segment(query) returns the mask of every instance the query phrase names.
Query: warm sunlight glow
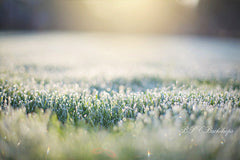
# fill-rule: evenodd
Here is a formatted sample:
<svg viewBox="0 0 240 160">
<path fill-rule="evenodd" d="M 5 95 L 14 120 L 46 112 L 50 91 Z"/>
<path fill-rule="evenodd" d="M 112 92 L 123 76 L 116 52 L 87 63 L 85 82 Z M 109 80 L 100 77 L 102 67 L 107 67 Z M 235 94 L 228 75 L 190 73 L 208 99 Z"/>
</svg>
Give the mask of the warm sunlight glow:
<svg viewBox="0 0 240 160">
<path fill-rule="evenodd" d="M 156 5 L 154 5 L 153 1 L 141 0 L 131 0 L 127 1 L 110 1 L 112 2 L 98 1 L 86 1 L 85 4 L 87 6 L 89 15 L 95 20 L 97 20 L 93 23 L 101 22 L 103 28 L 106 26 L 111 26 L 116 29 L 119 30 L 126 30 L 140 27 L 144 29 L 145 28 L 155 24 L 156 22 L 156 15 L 163 15 L 166 14 L 166 7 L 164 7 L 164 2 L 159 2 L 156 8 Z M 162 20 L 166 17 L 162 16 L 161 17 Z"/>
<path fill-rule="evenodd" d="M 196 7 L 198 5 L 199 1 L 200 0 L 177 0 L 178 2 L 184 5 L 191 7 Z"/>
<path fill-rule="evenodd" d="M 62 4 L 56 4 L 57 14 L 59 17 L 58 23 L 59 22 L 66 27 L 77 26 L 81 28 L 94 29 L 106 31 L 110 30 L 119 31 L 154 31 L 158 30 L 159 31 L 172 30 L 179 27 L 176 25 L 181 25 L 182 22 L 194 14 L 189 13 L 185 13 L 184 17 L 178 13 L 188 12 L 188 10 L 183 10 L 183 7 L 174 1 L 158 0 L 126 0 L 122 1 L 116 0 L 111 1 L 105 0 L 86 0 L 88 1 L 69 2 L 65 2 Z M 70 18 L 64 18 L 66 17 L 72 17 Z"/>
</svg>

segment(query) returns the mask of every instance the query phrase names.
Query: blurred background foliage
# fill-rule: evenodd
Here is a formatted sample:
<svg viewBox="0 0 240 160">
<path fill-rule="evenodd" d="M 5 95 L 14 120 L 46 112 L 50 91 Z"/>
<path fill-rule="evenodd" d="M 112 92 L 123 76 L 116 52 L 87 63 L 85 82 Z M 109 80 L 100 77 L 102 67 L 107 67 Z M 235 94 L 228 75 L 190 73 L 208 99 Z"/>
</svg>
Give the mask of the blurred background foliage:
<svg viewBox="0 0 240 160">
<path fill-rule="evenodd" d="M 240 23 L 239 19 L 240 13 L 240 0 L 154 0 L 0 0 L 0 30 L 69 30 L 115 32 L 159 33 L 182 34 L 201 34 L 227 36 L 240 36 Z"/>
</svg>

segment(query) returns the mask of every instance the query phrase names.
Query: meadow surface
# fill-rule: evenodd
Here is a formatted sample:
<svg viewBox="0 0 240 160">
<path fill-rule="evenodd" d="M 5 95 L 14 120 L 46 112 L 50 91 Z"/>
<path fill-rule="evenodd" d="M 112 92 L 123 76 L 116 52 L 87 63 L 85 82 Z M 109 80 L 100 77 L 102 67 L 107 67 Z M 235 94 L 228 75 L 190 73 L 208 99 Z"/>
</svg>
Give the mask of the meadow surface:
<svg viewBox="0 0 240 160">
<path fill-rule="evenodd" d="M 177 36 L 128 35 L 85 33 L 72 32 L 14 33 L 0 33 L 0 159 L 151 159 L 156 160 L 185 159 L 208 160 L 216 159 L 223 160 L 240 159 L 240 53 L 240 40 L 203 37 Z"/>
</svg>

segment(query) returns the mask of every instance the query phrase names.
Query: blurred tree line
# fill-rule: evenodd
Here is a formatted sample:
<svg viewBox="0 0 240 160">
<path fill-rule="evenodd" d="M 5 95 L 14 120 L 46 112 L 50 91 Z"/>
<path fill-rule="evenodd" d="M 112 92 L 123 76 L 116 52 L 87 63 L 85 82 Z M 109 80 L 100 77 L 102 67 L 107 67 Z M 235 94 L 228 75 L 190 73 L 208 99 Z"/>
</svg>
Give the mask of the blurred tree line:
<svg viewBox="0 0 240 160">
<path fill-rule="evenodd" d="M 178 3 L 179 0 L 157 0 L 153 1 L 152 5 L 141 14 L 141 10 L 136 13 L 130 10 L 117 11 L 118 6 L 120 0 L 50 0 L 0 0 L 0 30 L 31 30 L 66 29 L 80 30 L 109 31 L 136 31 L 170 33 L 194 33 L 222 35 L 229 35 L 240 36 L 240 0 L 199 0 L 198 8 L 189 8 Z M 113 9 L 111 11 L 111 5 L 102 5 L 105 3 L 113 3 L 111 2 L 116 1 L 116 4 L 112 4 Z M 105 11 L 108 9 L 109 14 Z M 95 7 L 95 11 L 91 9 Z M 125 9 L 127 8 L 125 4 Z"/>
<path fill-rule="evenodd" d="M 240 36 L 240 0 L 200 0 L 197 10 L 198 13 L 199 23 L 202 27 L 201 32 L 207 32 L 212 34 L 216 34 L 220 32 L 220 34 L 226 34 L 228 33 L 233 35 Z"/>
</svg>

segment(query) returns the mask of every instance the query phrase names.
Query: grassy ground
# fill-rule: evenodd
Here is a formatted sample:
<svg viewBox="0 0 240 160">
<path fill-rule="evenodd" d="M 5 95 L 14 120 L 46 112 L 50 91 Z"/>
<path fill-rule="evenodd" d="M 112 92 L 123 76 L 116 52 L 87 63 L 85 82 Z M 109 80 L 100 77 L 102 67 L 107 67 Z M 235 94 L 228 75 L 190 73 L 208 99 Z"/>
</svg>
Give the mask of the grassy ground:
<svg viewBox="0 0 240 160">
<path fill-rule="evenodd" d="M 127 36 L 62 33 L 20 34 L 1 33 L 0 40 L 0 106 L 0 159 L 185 159 L 239 159 L 240 135 L 240 95 L 239 52 L 238 40 L 222 40 L 207 38 L 181 37 L 155 37 Z"/>
</svg>

